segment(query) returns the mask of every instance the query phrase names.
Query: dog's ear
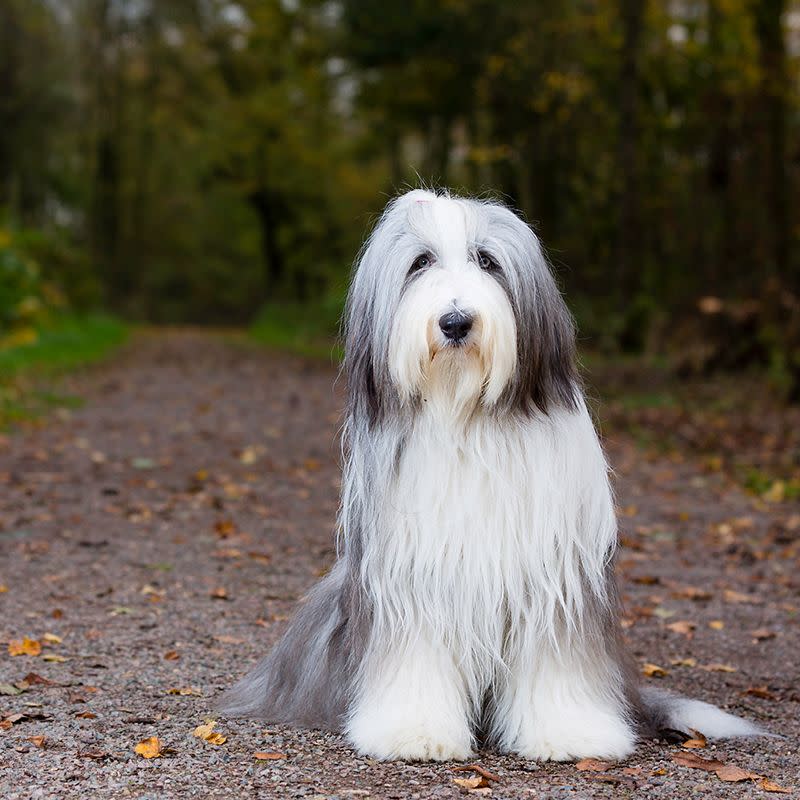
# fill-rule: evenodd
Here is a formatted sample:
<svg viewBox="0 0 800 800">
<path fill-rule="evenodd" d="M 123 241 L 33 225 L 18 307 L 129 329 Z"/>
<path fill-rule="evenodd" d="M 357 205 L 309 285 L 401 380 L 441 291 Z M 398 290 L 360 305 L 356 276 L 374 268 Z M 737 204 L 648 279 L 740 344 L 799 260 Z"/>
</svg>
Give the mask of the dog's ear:
<svg viewBox="0 0 800 800">
<path fill-rule="evenodd" d="M 381 388 L 377 374 L 371 311 L 363 301 L 367 298 L 358 296 L 352 287 L 348 299 L 345 320 L 345 349 L 346 353 L 344 367 L 347 377 L 348 405 L 352 414 L 359 418 L 368 420 L 371 426 L 383 418 L 385 410 L 385 391 Z"/>
<path fill-rule="evenodd" d="M 506 288 L 515 313 L 517 329 L 517 373 L 508 390 L 508 400 L 511 405 L 529 413 L 536 409 L 546 414 L 554 407 L 576 408 L 580 383 L 576 362 L 574 321 L 558 288 L 538 238 L 526 223 L 507 209 L 503 209 L 505 249 L 512 262 L 506 281 Z"/>
</svg>

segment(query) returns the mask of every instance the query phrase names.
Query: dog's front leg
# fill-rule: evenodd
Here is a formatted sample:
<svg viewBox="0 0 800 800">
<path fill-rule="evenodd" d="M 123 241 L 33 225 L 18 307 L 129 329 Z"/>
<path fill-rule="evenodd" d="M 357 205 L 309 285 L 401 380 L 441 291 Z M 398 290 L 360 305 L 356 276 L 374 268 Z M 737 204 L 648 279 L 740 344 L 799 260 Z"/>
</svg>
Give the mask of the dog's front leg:
<svg viewBox="0 0 800 800">
<path fill-rule="evenodd" d="M 451 655 L 442 645 L 436 646 L 419 636 L 411 645 L 400 647 L 393 645 L 386 652 L 373 654 L 366 663 L 359 694 L 351 711 L 346 730 L 348 738 L 360 753 L 384 760 L 463 760 L 470 756 L 472 749 L 472 736 L 470 728 L 470 708 L 463 679 Z"/>
<path fill-rule="evenodd" d="M 636 735 L 628 714 L 619 670 L 607 653 L 576 652 L 574 643 L 557 654 L 546 646 L 536 652 L 525 653 L 516 658 L 511 673 L 498 691 L 499 697 L 494 716 L 496 728 L 495 735 L 502 749 L 531 759 L 561 761 L 585 758 L 620 759 L 627 757 L 634 750 Z"/>
</svg>

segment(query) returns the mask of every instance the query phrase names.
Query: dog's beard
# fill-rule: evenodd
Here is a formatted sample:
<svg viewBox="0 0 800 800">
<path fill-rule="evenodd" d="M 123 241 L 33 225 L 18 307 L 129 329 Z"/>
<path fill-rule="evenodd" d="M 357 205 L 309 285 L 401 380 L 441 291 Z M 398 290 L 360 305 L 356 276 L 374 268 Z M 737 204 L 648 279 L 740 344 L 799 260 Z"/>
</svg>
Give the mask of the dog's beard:
<svg viewBox="0 0 800 800">
<path fill-rule="evenodd" d="M 477 344 L 467 342 L 459 345 L 448 344 L 433 351 L 425 379 L 421 388 L 423 402 L 429 405 L 431 412 L 445 418 L 460 420 L 468 417 L 479 405 L 486 381 L 487 367 Z"/>
</svg>

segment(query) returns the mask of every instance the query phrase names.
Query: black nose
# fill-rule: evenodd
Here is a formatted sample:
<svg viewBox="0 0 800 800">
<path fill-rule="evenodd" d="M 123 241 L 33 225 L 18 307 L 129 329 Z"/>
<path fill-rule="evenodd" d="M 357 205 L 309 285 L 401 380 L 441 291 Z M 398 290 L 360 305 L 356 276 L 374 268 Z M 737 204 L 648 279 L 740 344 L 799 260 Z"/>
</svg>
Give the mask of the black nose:
<svg viewBox="0 0 800 800">
<path fill-rule="evenodd" d="M 472 327 L 473 323 L 472 317 L 460 311 L 453 311 L 442 316 L 439 320 L 439 326 L 446 338 L 453 341 L 459 341 L 466 337 Z"/>
</svg>

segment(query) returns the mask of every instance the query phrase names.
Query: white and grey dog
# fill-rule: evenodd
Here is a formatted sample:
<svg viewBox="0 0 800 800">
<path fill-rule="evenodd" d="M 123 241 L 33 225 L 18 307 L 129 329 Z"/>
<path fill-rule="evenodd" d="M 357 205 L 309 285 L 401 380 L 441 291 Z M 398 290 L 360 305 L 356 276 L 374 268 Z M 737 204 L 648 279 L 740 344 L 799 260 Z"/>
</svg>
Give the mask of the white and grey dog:
<svg viewBox="0 0 800 800">
<path fill-rule="evenodd" d="M 710 737 L 756 734 L 760 729 L 710 705 L 640 688 L 620 641 L 613 564 L 617 530 L 607 465 L 583 397 L 575 365 L 573 324 L 534 232 L 511 211 L 499 204 L 415 189 L 390 203 L 362 252 L 349 293 L 345 323 L 348 394 L 339 556 L 330 573 L 312 590 L 284 636 L 267 658 L 223 698 L 225 713 L 343 731 L 358 751 L 381 759 L 466 759 L 479 741 L 530 759 L 621 758 L 631 753 L 639 736 L 658 729 L 700 730 Z"/>
</svg>

